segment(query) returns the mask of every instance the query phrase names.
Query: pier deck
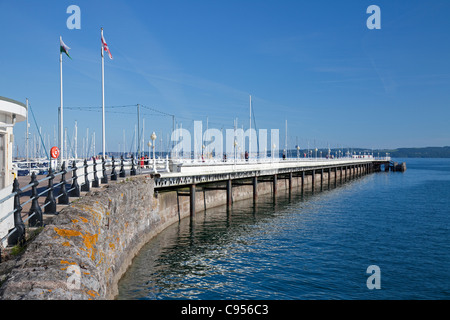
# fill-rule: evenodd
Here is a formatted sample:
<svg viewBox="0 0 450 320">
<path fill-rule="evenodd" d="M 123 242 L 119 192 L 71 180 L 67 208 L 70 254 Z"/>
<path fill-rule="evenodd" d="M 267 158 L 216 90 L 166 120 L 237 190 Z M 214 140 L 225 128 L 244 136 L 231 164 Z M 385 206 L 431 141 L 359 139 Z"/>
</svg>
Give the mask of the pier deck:
<svg viewBox="0 0 450 320">
<path fill-rule="evenodd" d="M 368 169 L 374 165 L 388 164 L 390 160 L 375 160 L 372 158 L 344 158 L 342 159 L 294 159 L 274 161 L 265 161 L 231 162 L 215 162 L 217 163 L 206 162 L 188 163 L 178 166 L 176 172 L 161 172 L 155 176 L 155 189 L 180 186 L 193 184 L 214 182 L 230 180 L 269 176 L 293 173 L 310 172 L 319 170 L 323 170 L 327 171 L 342 167 L 360 167 L 364 166 Z"/>
</svg>

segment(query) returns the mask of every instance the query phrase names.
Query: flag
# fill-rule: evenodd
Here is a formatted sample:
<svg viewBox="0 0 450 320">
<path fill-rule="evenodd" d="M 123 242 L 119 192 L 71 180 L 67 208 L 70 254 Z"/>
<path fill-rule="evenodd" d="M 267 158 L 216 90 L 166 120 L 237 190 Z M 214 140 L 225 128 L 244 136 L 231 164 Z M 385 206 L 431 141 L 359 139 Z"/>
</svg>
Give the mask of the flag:
<svg viewBox="0 0 450 320">
<path fill-rule="evenodd" d="M 71 59 L 70 54 L 69 56 L 68 50 L 70 50 L 70 49 L 63 41 L 61 35 L 60 37 L 60 53 L 64 53 L 63 52 Z"/>
<path fill-rule="evenodd" d="M 110 59 L 113 59 L 112 55 L 106 42 L 103 36 L 103 29 L 101 35 L 101 40 L 103 48 L 103 50 L 107 52 L 108 54 Z"/>
</svg>

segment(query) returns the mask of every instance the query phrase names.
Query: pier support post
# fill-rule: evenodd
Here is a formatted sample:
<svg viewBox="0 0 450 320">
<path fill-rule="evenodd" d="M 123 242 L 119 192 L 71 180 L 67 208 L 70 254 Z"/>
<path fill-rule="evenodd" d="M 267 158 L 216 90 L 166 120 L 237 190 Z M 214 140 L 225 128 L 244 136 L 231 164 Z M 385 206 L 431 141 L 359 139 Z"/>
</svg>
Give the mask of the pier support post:
<svg viewBox="0 0 450 320">
<path fill-rule="evenodd" d="M 321 173 L 321 192 L 323 189 L 323 174 L 324 170 L 322 167 L 321 171 L 320 175 Z"/>
<path fill-rule="evenodd" d="M 291 194 L 292 190 L 292 179 L 293 175 L 291 171 L 289 174 L 289 182 L 288 180 L 289 184 L 288 183 L 289 190 L 289 194 Z"/>
<path fill-rule="evenodd" d="M 340 170 L 340 182 L 342 185 L 343 179 L 343 168 L 341 165 Z"/>
<path fill-rule="evenodd" d="M 275 197 L 277 194 L 277 176 L 278 175 L 274 174 L 273 179 L 273 196 Z"/>
<path fill-rule="evenodd" d="M 332 170 L 330 166 L 328 169 L 328 189 L 330 188 L 331 182 L 331 170 Z"/>
<path fill-rule="evenodd" d="M 196 190 L 196 186 L 197 185 L 193 184 L 191 185 L 190 186 L 190 216 L 193 217 L 195 216 L 195 202 L 196 198 L 195 197 Z"/>
<path fill-rule="evenodd" d="M 304 191 L 305 177 L 305 171 L 302 171 L 301 187 L 301 192 L 303 196 Z"/>
<path fill-rule="evenodd" d="M 334 187 L 337 187 L 337 167 L 334 167 Z"/>
<path fill-rule="evenodd" d="M 257 176 L 256 176 L 254 177 L 253 178 L 253 200 L 256 201 L 258 196 L 257 184 L 258 186 Z"/>
<path fill-rule="evenodd" d="M 227 182 L 226 190 L 227 194 L 227 205 L 229 208 L 232 204 L 232 180 L 230 179 L 228 179 Z"/>
<path fill-rule="evenodd" d="M 312 173 L 312 192 L 314 192 L 315 188 L 315 171 L 313 168 Z"/>
</svg>

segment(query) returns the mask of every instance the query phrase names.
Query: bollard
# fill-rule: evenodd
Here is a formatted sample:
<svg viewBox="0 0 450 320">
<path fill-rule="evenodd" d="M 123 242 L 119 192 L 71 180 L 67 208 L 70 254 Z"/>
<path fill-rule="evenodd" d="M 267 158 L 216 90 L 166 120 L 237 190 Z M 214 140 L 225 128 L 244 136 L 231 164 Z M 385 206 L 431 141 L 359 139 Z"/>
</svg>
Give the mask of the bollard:
<svg viewBox="0 0 450 320">
<path fill-rule="evenodd" d="M 8 238 L 8 245 L 11 246 L 19 245 L 23 245 L 25 241 L 25 226 L 22 219 L 21 214 L 22 208 L 20 204 L 20 192 L 21 194 L 18 181 L 16 177 L 13 184 L 13 194 L 15 191 L 16 195 L 14 197 L 14 210 L 15 208 L 14 217 L 14 229 L 16 229 Z M 10 233 L 13 229 L 9 230 Z"/>
<path fill-rule="evenodd" d="M 124 167 L 124 160 L 122 155 L 121 158 L 121 166 L 120 170 L 119 177 L 125 177 L 126 175 Z"/>
<path fill-rule="evenodd" d="M 136 174 L 136 170 L 134 164 L 134 155 L 132 155 L 132 160 L 131 158 L 132 163 L 132 167 L 130 171 L 130 175 L 133 176 L 137 175 Z"/>
<path fill-rule="evenodd" d="M 71 197 L 80 197 L 80 189 L 77 180 L 77 169 L 76 162 L 74 159 L 72 167 L 74 168 L 72 175 L 72 182 L 70 194 Z"/>
<path fill-rule="evenodd" d="M 30 227 L 42 227 L 43 225 L 43 220 L 42 211 L 39 205 L 38 200 L 37 186 L 39 185 L 39 182 L 37 181 L 35 172 L 33 172 L 31 178 L 30 184 L 33 184 L 31 190 L 31 198 L 33 199 L 31 205 L 30 212 L 29 210 L 28 216 L 31 216 L 28 221 Z"/>
<path fill-rule="evenodd" d="M 116 181 L 117 179 L 117 175 L 115 167 L 115 160 L 113 155 L 112 160 L 112 164 L 111 179 L 112 181 Z"/>
<path fill-rule="evenodd" d="M 94 178 L 92 182 L 92 187 L 97 187 L 95 188 L 99 187 L 99 180 L 97 175 L 96 160 L 94 156 L 93 161 L 93 166 Z"/>
<path fill-rule="evenodd" d="M 86 158 L 84 161 L 84 172 L 85 182 L 81 187 L 81 191 L 88 192 L 90 191 L 90 186 L 88 178 L 88 166 Z"/>
<path fill-rule="evenodd" d="M 62 170 L 61 182 L 59 195 L 58 202 L 60 204 L 69 204 L 69 198 L 68 194 L 66 190 L 66 181 L 65 176 L 67 172 L 66 168 L 65 161 L 64 161 L 61 168 Z"/>
<path fill-rule="evenodd" d="M 46 204 L 45 209 L 45 213 L 52 214 L 57 214 L 56 209 L 56 202 L 53 191 L 54 189 L 53 182 L 54 176 L 53 172 L 51 168 L 49 168 L 48 178 L 49 177 L 50 177 L 48 185 L 48 189 L 47 196 L 45 202 Z"/>
<path fill-rule="evenodd" d="M 103 177 L 101 179 L 101 183 L 106 184 L 108 183 L 108 179 L 106 173 L 106 164 L 105 159 L 102 155 L 102 171 Z"/>
</svg>

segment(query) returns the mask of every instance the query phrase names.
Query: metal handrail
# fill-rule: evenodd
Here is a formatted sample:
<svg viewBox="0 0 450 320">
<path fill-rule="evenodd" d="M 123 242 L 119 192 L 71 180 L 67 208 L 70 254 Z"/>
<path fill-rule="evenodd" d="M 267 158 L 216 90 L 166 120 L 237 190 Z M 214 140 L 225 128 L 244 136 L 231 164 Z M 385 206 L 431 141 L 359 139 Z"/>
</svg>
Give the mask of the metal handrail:
<svg viewBox="0 0 450 320">
<path fill-rule="evenodd" d="M 106 169 L 115 168 L 119 161 L 113 157 L 112 162 L 108 161 L 108 164 L 102 156 L 101 162 L 91 161 L 86 160 L 80 167 L 79 162 L 74 161 L 69 168 L 65 169 L 65 161 L 59 171 L 54 174 L 50 168 L 47 176 L 38 180 L 33 180 L 36 179 L 33 173 L 32 180 L 29 184 L 19 188 L 19 184 L 16 177 L 12 192 L 0 200 L 0 205 L 14 197 L 15 200 L 14 209 L 6 214 L 0 220 L 0 224 L 15 214 L 15 226 L 8 233 L 8 234 L 0 239 L 0 245 L 7 239 L 9 240 L 12 235 L 19 230 L 17 223 L 24 225 L 25 222 L 29 222 L 30 218 L 36 217 L 37 213 L 29 211 L 27 218 L 22 219 L 21 211 L 23 207 L 33 201 L 38 199 L 45 194 L 50 195 L 59 188 L 60 192 L 57 196 L 53 196 L 51 201 L 46 200 L 43 204 L 39 206 L 39 210 L 45 208 L 51 204 L 56 205 L 56 200 L 65 195 L 68 195 L 77 188 L 80 189 L 81 186 L 94 181 L 97 177 L 97 173 L 101 173 L 102 183 L 109 183 L 105 176 L 114 177 L 110 180 L 117 180 L 117 172 L 106 173 Z M 27 200 L 22 203 L 20 202 L 21 194 L 26 191 L 35 187 L 36 189 L 47 181 L 49 182 L 49 186 L 34 196 L 30 196 Z M 84 177 L 85 181 L 80 181 L 80 185 L 70 187 L 65 193 L 61 193 L 63 187 L 67 184 L 72 183 L 82 177 Z M 131 168 L 128 169 L 130 175 L 138 174 L 135 167 L 136 161 L 133 157 L 131 160 Z M 71 174 L 73 176 L 61 178 L 60 182 L 53 184 L 54 179 L 67 174 Z M 125 175 L 124 162 L 123 157 L 120 161 Z M 73 172 L 79 169 L 85 169 L 85 172 L 76 172 L 76 176 Z M 15 238 L 21 239 L 25 235 L 19 235 Z M 130 164 L 130 161 L 127 161 L 127 168 Z M 38 219 L 42 218 L 38 214 Z M 100 164 L 101 169 L 97 168 Z"/>
</svg>

